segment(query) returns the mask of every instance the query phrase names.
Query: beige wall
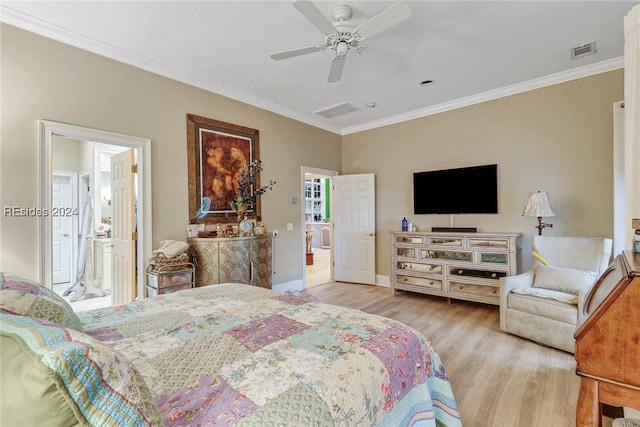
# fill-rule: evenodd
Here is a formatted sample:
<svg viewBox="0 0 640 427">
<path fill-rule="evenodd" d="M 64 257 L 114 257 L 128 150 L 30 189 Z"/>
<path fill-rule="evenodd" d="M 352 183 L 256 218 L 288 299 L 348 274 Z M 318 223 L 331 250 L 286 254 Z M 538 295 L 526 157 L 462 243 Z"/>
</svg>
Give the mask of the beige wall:
<svg viewBox="0 0 640 427">
<path fill-rule="evenodd" d="M 257 129 L 260 133 L 261 158 L 264 163 L 263 180 L 274 179 L 278 185 L 262 199 L 263 220 L 270 229 L 279 229 L 280 233 L 275 246 L 275 284 L 299 280 L 302 276 L 303 245 L 301 204 L 291 205 L 290 200 L 301 195 L 301 165 L 339 171 L 341 155 L 341 137 L 264 110 L 146 72 L 6 25 L 1 23 L 0 52 L 2 60 L 0 107 L 0 206 L 38 207 L 38 147 L 37 120 L 44 119 L 148 138 L 152 140 L 153 245 L 164 239 L 185 239 L 188 219 L 186 115 L 191 113 Z M 0 220 L 0 271 L 9 271 L 38 280 L 38 218 L 18 218 L 1 215 Z M 286 231 L 287 222 L 294 222 L 294 231 Z"/>
<path fill-rule="evenodd" d="M 269 228 L 280 230 L 275 253 L 275 285 L 301 279 L 303 266 L 291 260 L 302 259 L 303 246 L 300 204 L 292 205 L 290 199 L 301 195 L 301 165 L 352 173 L 375 172 L 377 189 L 377 275 L 389 275 L 389 231 L 400 229 L 400 221 L 405 215 L 421 229 L 449 225 L 449 216 L 412 215 L 411 172 L 490 163 L 499 163 L 500 189 L 499 215 L 459 215 L 454 218 L 456 226 L 477 226 L 480 231 L 511 231 L 524 233 L 525 267 L 530 261 L 527 248 L 537 220 L 520 216 L 529 191 L 548 190 L 560 216 L 551 219 L 555 226 L 544 233 L 550 235 L 612 236 L 613 225 L 612 200 L 612 102 L 623 99 L 623 70 L 610 72 L 408 122 L 343 137 L 265 111 L 1 24 L 1 52 L 0 205 L 38 206 L 37 170 L 38 166 L 37 119 L 46 119 L 152 139 L 153 203 L 153 243 L 169 238 L 184 239 L 188 216 L 186 152 L 186 113 L 191 113 L 259 129 L 265 179 L 275 179 L 279 184 L 262 199 L 263 219 Z M 0 218 L 0 270 L 10 271 L 37 279 L 38 247 L 37 218 Z M 287 222 L 294 222 L 294 232 L 285 231 Z"/>
<path fill-rule="evenodd" d="M 52 155 L 52 170 L 64 171 L 77 172 L 82 171 L 82 156 L 83 154 L 81 141 L 59 137 L 54 146 L 55 151 Z"/>
<path fill-rule="evenodd" d="M 455 226 L 475 226 L 482 232 L 519 232 L 525 234 L 523 241 L 523 266 L 531 265 L 530 242 L 537 219 L 520 215 L 531 191 L 548 191 L 559 216 L 548 219 L 555 225 L 544 230 L 545 235 L 613 237 L 613 142 L 612 103 L 623 99 L 623 71 L 619 70 L 589 77 L 395 125 L 343 137 L 342 173 L 376 173 L 377 257 L 377 274 L 389 275 L 389 231 L 399 230 L 404 215 L 421 230 L 429 230 L 433 226 L 449 226 L 449 215 L 413 215 L 412 172 L 494 163 L 499 164 L 499 215 L 455 215 Z"/>
</svg>

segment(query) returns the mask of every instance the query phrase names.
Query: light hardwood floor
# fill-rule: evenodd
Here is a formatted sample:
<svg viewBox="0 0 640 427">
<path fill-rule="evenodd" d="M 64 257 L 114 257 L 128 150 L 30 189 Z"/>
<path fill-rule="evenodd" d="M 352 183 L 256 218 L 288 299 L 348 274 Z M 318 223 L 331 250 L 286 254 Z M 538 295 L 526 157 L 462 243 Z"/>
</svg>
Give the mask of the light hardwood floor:
<svg viewBox="0 0 640 427">
<path fill-rule="evenodd" d="M 71 301 L 73 294 L 66 296 L 63 295 L 66 290 L 71 286 L 70 283 L 54 285 L 53 291 L 59 295 L 68 302 L 69 302 L 74 311 L 78 312 L 108 307 L 111 305 L 111 295 L 107 295 L 103 297 L 96 297 L 85 299 L 81 299 L 78 301 Z"/>
<path fill-rule="evenodd" d="M 323 284 L 331 280 L 330 267 L 330 249 L 312 248 L 313 254 L 313 265 L 306 265 L 306 287 L 308 288 Z"/>
<path fill-rule="evenodd" d="M 538 427 L 575 426 L 575 412 L 580 381 L 575 373 L 576 365 L 573 355 L 519 338 L 500 331 L 498 307 L 481 304 L 457 301 L 448 304 L 446 299 L 399 291 L 394 298 L 389 288 L 338 282 L 329 282 L 308 289 L 301 294 L 322 302 L 350 307 L 392 318 L 414 327 L 432 342 L 443 362 L 453 388 L 464 426 L 521 427 Z"/>
</svg>

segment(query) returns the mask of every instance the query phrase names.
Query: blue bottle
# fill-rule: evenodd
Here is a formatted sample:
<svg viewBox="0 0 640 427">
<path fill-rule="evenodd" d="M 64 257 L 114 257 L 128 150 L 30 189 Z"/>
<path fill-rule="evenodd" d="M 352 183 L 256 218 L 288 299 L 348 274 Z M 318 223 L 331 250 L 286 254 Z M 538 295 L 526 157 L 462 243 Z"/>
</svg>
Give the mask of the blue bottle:
<svg viewBox="0 0 640 427">
<path fill-rule="evenodd" d="M 405 216 L 402 221 L 402 231 L 406 232 L 407 230 L 408 232 L 408 222 Z"/>
</svg>

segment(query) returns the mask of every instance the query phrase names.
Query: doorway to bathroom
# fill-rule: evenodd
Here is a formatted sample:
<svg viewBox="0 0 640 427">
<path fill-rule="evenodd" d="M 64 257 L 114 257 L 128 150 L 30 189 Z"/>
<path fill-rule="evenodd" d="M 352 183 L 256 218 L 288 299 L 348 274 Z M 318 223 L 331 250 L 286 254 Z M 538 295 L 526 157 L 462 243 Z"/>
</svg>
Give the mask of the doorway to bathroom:
<svg viewBox="0 0 640 427">
<path fill-rule="evenodd" d="M 40 282 L 69 298 L 72 302 L 90 306 L 72 307 L 76 310 L 95 308 L 94 304 L 124 303 L 117 299 L 113 300 L 109 293 L 115 289 L 126 289 L 129 301 L 143 296 L 146 261 L 151 251 L 151 193 L 150 154 L 150 140 L 143 138 L 49 121 L 39 120 L 40 133 L 41 205 L 47 209 L 60 205 L 57 209 L 69 209 L 74 230 L 70 233 L 64 229 L 57 237 L 58 223 L 50 216 L 41 217 L 40 249 Z M 126 154 L 136 162 L 136 168 L 129 166 L 131 173 L 129 183 L 132 187 L 127 192 L 133 200 L 125 207 L 123 199 L 114 196 L 121 193 L 120 187 L 113 187 L 114 179 L 108 177 L 113 159 L 122 157 Z M 125 217 L 124 212 L 131 212 L 136 232 L 118 234 Z M 126 264 L 132 267 L 125 270 L 120 266 L 125 265 L 123 253 L 117 246 L 122 241 L 135 249 L 128 256 Z M 57 197 L 59 184 L 63 184 L 60 194 L 65 195 L 66 176 L 71 176 L 71 200 Z M 63 257 L 59 256 L 58 247 L 62 247 L 63 239 L 68 239 L 71 250 Z M 63 264 L 68 270 L 71 259 L 70 275 L 61 276 L 57 274 Z M 118 219 L 116 226 L 112 227 L 112 219 Z"/>
</svg>

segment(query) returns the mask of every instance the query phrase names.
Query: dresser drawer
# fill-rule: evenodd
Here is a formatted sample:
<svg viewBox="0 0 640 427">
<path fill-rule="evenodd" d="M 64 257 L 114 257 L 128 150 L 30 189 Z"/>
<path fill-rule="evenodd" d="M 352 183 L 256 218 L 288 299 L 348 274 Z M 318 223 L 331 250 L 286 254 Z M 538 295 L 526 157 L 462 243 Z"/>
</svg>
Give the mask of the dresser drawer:
<svg viewBox="0 0 640 427">
<path fill-rule="evenodd" d="M 418 260 L 434 260 L 436 259 L 443 262 L 474 263 L 474 253 L 469 251 L 452 251 L 436 250 L 420 249 Z"/>
<path fill-rule="evenodd" d="M 398 258 L 413 259 L 414 261 L 417 257 L 417 248 L 409 247 L 395 247 L 395 256 Z"/>
<path fill-rule="evenodd" d="M 174 286 L 157 289 L 151 286 L 147 286 L 147 293 L 148 297 L 154 297 L 159 295 L 172 293 L 178 291 L 192 288 L 192 285 L 190 283 Z"/>
<path fill-rule="evenodd" d="M 479 253 L 479 261 L 480 265 L 485 265 L 505 267 L 510 267 L 510 254 L 506 253 L 481 252 Z"/>
<path fill-rule="evenodd" d="M 498 280 L 503 277 L 507 276 L 507 272 L 503 271 L 485 270 L 474 268 L 465 268 L 462 266 L 450 266 L 449 269 L 449 276 L 452 277 L 456 276 L 465 277 Z"/>
<path fill-rule="evenodd" d="M 512 249 L 510 243 L 511 239 L 507 238 L 467 238 L 467 248 L 473 248 L 478 249 L 487 248 L 501 250 L 508 250 Z"/>
<path fill-rule="evenodd" d="M 440 236 L 428 237 L 428 246 L 437 246 L 459 248 L 463 247 L 464 240 L 462 237 Z"/>
<path fill-rule="evenodd" d="M 460 282 L 450 281 L 449 284 L 449 290 L 452 294 L 457 293 L 467 294 L 492 298 L 498 298 L 499 294 L 499 287 L 478 285 Z"/>
<path fill-rule="evenodd" d="M 149 271 L 147 273 L 147 285 L 154 288 L 159 289 L 185 284 L 191 284 L 193 280 L 193 269 L 186 269 L 188 270 L 170 271 L 163 272 Z"/>
<path fill-rule="evenodd" d="M 401 244 L 422 245 L 426 245 L 426 237 L 418 235 L 402 234 L 399 235 L 395 235 L 394 240 L 395 238 L 395 244 Z"/>
<path fill-rule="evenodd" d="M 442 290 L 443 288 L 441 280 L 414 277 L 401 275 L 397 275 L 396 278 L 397 283 L 402 284 L 407 284 L 412 285 L 423 286 L 428 288 Z"/>
<path fill-rule="evenodd" d="M 426 273 L 436 275 L 442 275 L 442 266 L 437 264 L 416 263 L 412 262 L 406 262 L 398 261 L 396 265 L 396 271 L 403 272 L 409 272 Z"/>
</svg>

